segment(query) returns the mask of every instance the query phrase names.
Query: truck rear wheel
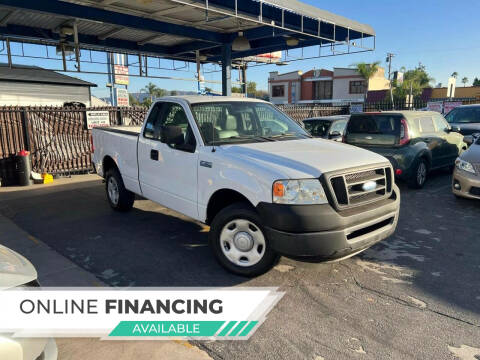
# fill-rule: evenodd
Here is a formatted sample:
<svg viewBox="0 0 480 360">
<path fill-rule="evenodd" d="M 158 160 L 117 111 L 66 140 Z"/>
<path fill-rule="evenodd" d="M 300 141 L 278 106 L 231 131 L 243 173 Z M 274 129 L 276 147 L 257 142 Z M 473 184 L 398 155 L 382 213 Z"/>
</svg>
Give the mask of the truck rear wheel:
<svg viewBox="0 0 480 360">
<path fill-rule="evenodd" d="M 279 256 L 269 247 L 269 242 L 261 225 L 261 221 L 258 215 L 252 207 L 244 203 L 235 203 L 225 208 L 216 215 L 211 225 L 211 229 L 209 235 L 209 240 L 210 246 L 218 262 L 225 268 L 231 272 L 239 275 L 251 277 L 260 275 L 268 271 L 274 264 Z"/>
<path fill-rule="evenodd" d="M 124 212 L 128 211 L 132 208 L 134 203 L 135 197 L 134 193 L 127 190 L 124 185 L 123 180 L 120 174 L 117 169 L 112 169 L 107 171 L 106 176 L 106 193 L 108 201 L 110 205 L 113 209 L 117 211 Z"/>
</svg>

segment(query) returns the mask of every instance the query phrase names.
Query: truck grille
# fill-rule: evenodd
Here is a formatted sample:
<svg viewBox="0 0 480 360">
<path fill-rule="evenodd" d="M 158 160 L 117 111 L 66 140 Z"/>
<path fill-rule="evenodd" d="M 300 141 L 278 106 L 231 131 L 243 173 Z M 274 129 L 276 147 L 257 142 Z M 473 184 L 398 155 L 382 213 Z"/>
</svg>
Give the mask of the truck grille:
<svg viewBox="0 0 480 360">
<path fill-rule="evenodd" d="M 390 166 L 384 167 L 352 172 L 330 175 L 327 180 L 331 188 L 332 196 L 338 209 L 342 209 L 357 206 L 384 199 L 390 197 L 392 190 L 392 184 L 393 174 Z"/>
</svg>

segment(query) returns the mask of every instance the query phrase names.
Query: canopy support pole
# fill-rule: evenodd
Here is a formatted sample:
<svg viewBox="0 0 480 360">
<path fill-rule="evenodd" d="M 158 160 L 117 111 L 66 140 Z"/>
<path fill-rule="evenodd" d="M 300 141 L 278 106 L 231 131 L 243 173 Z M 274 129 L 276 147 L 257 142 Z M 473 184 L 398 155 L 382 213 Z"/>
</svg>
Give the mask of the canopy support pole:
<svg viewBox="0 0 480 360">
<path fill-rule="evenodd" d="M 222 96 L 231 96 L 232 89 L 231 78 L 232 54 L 232 44 L 224 44 L 222 47 Z"/>
</svg>

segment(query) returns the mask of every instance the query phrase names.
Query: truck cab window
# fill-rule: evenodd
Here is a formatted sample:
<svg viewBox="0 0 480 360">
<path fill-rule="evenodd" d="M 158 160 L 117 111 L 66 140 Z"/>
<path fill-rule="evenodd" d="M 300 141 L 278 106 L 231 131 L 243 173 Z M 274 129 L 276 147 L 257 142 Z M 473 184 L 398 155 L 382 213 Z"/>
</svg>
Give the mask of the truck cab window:
<svg viewBox="0 0 480 360">
<path fill-rule="evenodd" d="M 161 115 L 163 111 L 164 103 L 157 103 L 151 110 L 145 125 L 144 133 L 144 137 L 149 139 L 153 139 L 160 140 L 159 129 L 160 125 Z"/>
<path fill-rule="evenodd" d="M 168 131 L 170 134 L 176 132 L 177 136 L 167 142 L 170 147 L 184 151 L 195 151 L 196 141 L 185 111 L 181 105 L 173 103 L 167 103 L 165 107 L 160 126 L 161 127 L 160 132 Z"/>
</svg>

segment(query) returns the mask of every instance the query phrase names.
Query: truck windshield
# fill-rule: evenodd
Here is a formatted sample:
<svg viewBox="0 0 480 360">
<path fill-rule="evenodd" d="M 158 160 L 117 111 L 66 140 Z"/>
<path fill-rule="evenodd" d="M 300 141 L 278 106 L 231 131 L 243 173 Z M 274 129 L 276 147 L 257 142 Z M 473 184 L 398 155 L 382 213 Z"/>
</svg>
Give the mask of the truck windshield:
<svg viewBox="0 0 480 360">
<path fill-rule="evenodd" d="M 231 102 L 213 102 L 192 104 L 191 109 L 206 145 L 220 144 L 225 143 L 249 142 L 278 141 L 309 138 L 310 136 L 301 126 L 274 107 L 266 103 L 241 101 L 233 101 Z"/>
</svg>

